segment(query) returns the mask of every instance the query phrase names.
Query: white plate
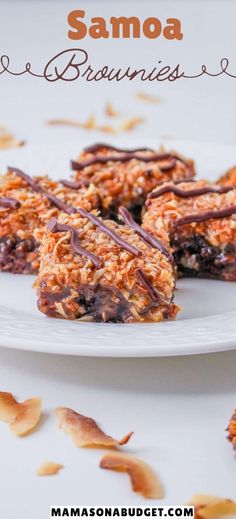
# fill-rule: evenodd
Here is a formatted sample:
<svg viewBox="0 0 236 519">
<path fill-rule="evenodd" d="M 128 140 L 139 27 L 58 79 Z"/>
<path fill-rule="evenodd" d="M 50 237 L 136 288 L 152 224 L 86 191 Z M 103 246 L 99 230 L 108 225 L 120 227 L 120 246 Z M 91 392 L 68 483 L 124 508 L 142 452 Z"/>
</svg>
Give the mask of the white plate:
<svg viewBox="0 0 236 519">
<path fill-rule="evenodd" d="M 0 346 L 52 353 L 90 356 L 133 357 L 183 355 L 227 350 L 236 348 L 236 329 L 235 284 L 208 280 L 180 280 L 177 285 L 176 300 L 183 309 L 176 322 L 169 322 L 157 324 L 108 324 L 82 323 L 49 319 L 37 311 L 36 297 L 32 288 L 33 277 L 4 274 L 0 274 Z M 20 149 L 0 152 L 0 165 L 1 171 L 8 163 L 25 169 L 32 174 L 47 172 L 54 178 L 65 178 L 68 170 L 69 159 L 79 151 L 77 143 L 70 142 L 61 149 L 42 150 L 30 146 Z M 214 179 L 236 162 L 236 147 L 232 146 L 175 141 L 164 143 L 169 147 L 176 147 L 179 151 L 196 159 L 199 176 Z M 160 143 L 147 140 L 125 143 L 127 147 L 141 144 L 158 148 Z M 124 142 L 116 140 L 116 144 L 124 146 Z M 80 143 L 80 148 L 89 142 Z"/>
</svg>

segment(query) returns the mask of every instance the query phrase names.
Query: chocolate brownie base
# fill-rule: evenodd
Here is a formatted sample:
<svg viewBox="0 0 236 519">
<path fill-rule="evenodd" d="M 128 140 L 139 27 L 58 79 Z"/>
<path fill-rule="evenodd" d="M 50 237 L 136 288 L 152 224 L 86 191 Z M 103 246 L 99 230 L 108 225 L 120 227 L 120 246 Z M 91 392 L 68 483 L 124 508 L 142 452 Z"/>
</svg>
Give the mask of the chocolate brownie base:
<svg viewBox="0 0 236 519">
<path fill-rule="evenodd" d="M 38 255 L 38 246 L 34 238 L 25 239 L 21 240 L 16 236 L 9 237 L 0 238 L 0 272 L 8 272 L 16 274 L 34 274 L 37 272 L 39 264 Z"/>
<path fill-rule="evenodd" d="M 230 247 L 229 244 L 223 252 L 219 247 L 212 246 L 203 236 L 195 235 L 188 237 L 181 237 L 171 236 L 171 243 L 174 249 L 174 256 L 180 276 L 216 279 L 228 281 L 236 281 L 236 251 L 235 246 Z"/>
<path fill-rule="evenodd" d="M 104 322 L 123 323 L 127 321 L 131 316 L 128 302 L 117 288 L 109 286 L 102 286 L 99 284 L 94 285 L 80 285 L 78 288 L 78 296 L 73 299 L 77 306 L 77 312 L 72 314 L 68 309 L 67 312 L 67 319 L 74 319 L 83 317 L 91 320 L 95 322 Z M 63 302 L 70 294 L 74 287 L 67 287 L 58 294 L 55 301 L 53 294 L 43 290 L 41 290 L 40 299 L 38 303 L 39 310 L 51 317 L 61 317 L 54 303 L 60 301 L 63 305 Z"/>
</svg>

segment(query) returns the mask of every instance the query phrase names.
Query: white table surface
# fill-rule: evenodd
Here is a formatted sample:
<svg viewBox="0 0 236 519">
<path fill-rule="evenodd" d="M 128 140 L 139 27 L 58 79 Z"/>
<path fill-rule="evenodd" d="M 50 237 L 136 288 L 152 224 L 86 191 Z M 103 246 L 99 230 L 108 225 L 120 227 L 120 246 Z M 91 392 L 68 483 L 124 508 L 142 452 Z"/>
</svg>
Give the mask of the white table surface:
<svg viewBox="0 0 236 519">
<path fill-rule="evenodd" d="M 235 351 L 203 356 L 161 359 L 94 359 L 64 357 L 11 351 L 0 348 L 0 389 L 13 392 L 20 400 L 37 395 L 42 397 L 45 411 L 42 427 L 26 439 L 13 438 L 5 424 L 0 424 L 0 479 L 1 483 L 0 514 L 5 519 L 47 519 L 49 505 L 146 504 L 141 498 L 131 492 L 125 475 L 102 471 L 98 466 L 102 452 L 77 449 L 72 445 L 70 438 L 58 430 L 52 412 L 54 406 L 65 405 L 97 419 L 107 432 L 118 438 L 130 430 L 134 430 L 135 434 L 128 450 L 152 464 L 160 475 L 166 490 L 165 504 L 179 504 L 187 500 L 195 493 L 208 493 L 236 498 L 235 485 L 235 462 L 230 446 L 225 439 L 225 427 L 236 403 Z M 0 121 L 14 131 L 18 136 L 38 145 L 62 146 L 65 140 L 78 138 L 78 142 L 87 135 L 83 130 L 45 127 L 45 120 L 57 117 L 84 119 L 92 112 L 102 121 L 104 104 L 109 99 L 126 116 L 143 115 L 147 121 L 131 135 L 132 139 L 152 136 L 234 143 L 236 138 L 235 111 L 235 81 L 228 78 L 208 79 L 180 83 L 149 85 L 124 83 L 108 85 L 61 84 L 51 85 L 29 78 L 0 77 L 1 110 Z M 107 61 L 119 64 L 151 65 L 157 56 L 172 62 L 179 61 L 189 68 L 206 62 L 215 65 L 223 55 L 231 58 L 236 70 L 234 22 L 236 11 L 235 2 L 175 2 L 136 3 L 104 2 L 79 2 L 91 15 L 138 14 L 143 18 L 154 15 L 164 18 L 174 14 L 183 20 L 185 37 L 181 43 L 148 40 L 96 42 L 86 39 L 79 44 L 88 49 L 97 65 Z M 66 35 L 66 16 L 72 8 L 78 8 L 77 2 L 9 2 L 0 2 L 0 52 L 10 54 L 18 65 L 30 58 L 37 65 L 61 50 L 72 46 Z M 50 478 L 38 478 L 35 473 L 38 466 L 47 459 L 62 463 L 65 468 L 58 476 Z M 150 105 L 136 101 L 134 94 L 139 90 L 159 95 L 161 99 L 160 105 Z M 90 132 L 91 141 L 106 140 L 106 135 Z"/>
<path fill-rule="evenodd" d="M 235 404 L 236 381 L 235 374 L 236 351 L 222 354 L 166 359 L 97 359 L 75 358 L 0 350 L 1 365 L 0 370 L 1 389 L 9 390 L 22 399 L 36 395 L 42 396 L 45 413 L 45 419 L 38 431 L 25 439 L 12 437 L 5 424 L 0 424 L 1 450 L 1 500 L 0 509 L 7 519 L 13 518 L 17 506 L 20 517 L 40 519 L 48 517 L 48 507 L 53 504 L 101 505 L 146 504 L 144 500 L 130 491 L 128 478 L 124 475 L 103 471 L 97 467 L 103 451 L 77 449 L 73 446 L 70 438 L 58 429 L 52 410 L 57 406 L 66 405 L 97 419 L 107 432 L 119 438 L 131 429 L 136 432 L 127 450 L 150 463 L 160 475 L 166 490 L 165 504 L 179 504 L 185 502 L 194 493 L 207 493 L 231 497 L 235 497 L 235 462 L 230 444 L 225 440 L 225 428 Z M 50 478 L 38 478 L 34 472 L 42 462 L 49 459 L 61 463 L 66 467 L 57 476 Z"/>
</svg>

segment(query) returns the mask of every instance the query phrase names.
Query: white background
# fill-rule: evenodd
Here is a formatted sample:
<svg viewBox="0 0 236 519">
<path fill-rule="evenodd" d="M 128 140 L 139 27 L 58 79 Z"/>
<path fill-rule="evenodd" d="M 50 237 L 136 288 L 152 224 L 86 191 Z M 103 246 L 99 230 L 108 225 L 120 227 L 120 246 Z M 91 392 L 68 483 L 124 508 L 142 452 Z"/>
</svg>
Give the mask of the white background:
<svg viewBox="0 0 236 519">
<path fill-rule="evenodd" d="M 131 493 L 126 476 L 99 470 L 98 465 L 102 452 L 75 449 L 68 437 L 58 430 L 51 411 L 56 405 L 66 405 L 97 419 L 107 432 L 119 438 L 130 429 L 136 431 L 129 450 L 152 464 L 162 479 L 166 490 L 165 504 L 179 504 L 189 499 L 192 494 L 205 492 L 235 498 L 235 461 L 230 447 L 225 440 L 225 428 L 235 405 L 236 380 L 235 373 L 236 352 L 187 358 L 126 360 L 118 359 L 82 359 L 9 351 L 0 349 L 0 373 L 1 389 L 13 392 L 20 400 L 35 395 L 43 396 L 45 416 L 41 427 L 30 437 L 23 439 L 13 438 L 4 424 L 0 424 L 0 475 L 1 485 L 0 512 L 3 519 L 47 519 L 50 504 L 113 504 L 144 504 L 142 499 Z M 236 137 L 235 80 L 228 78 L 201 78 L 197 80 L 147 85 L 136 82 L 86 84 L 80 82 L 52 85 L 39 79 L 0 76 L 0 122 L 15 132 L 17 136 L 39 146 L 58 145 L 62 147 L 65 141 L 78 139 L 78 146 L 86 134 L 83 130 L 47 127 L 45 123 L 48 119 L 62 117 L 84 120 L 92 112 L 104 123 L 104 104 L 108 99 L 126 116 L 143 115 L 147 121 L 131 135 L 132 139 L 152 136 L 235 143 Z M 67 39 L 66 17 L 71 8 L 85 8 L 88 16 L 137 15 L 143 19 L 148 16 L 158 16 L 163 20 L 171 15 L 182 19 L 184 38 L 180 43 L 163 40 L 151 41 L 146 39 L 93 41 L 87 38 L 77 45 L 88 49 L 91 63 L 97 66 L 108 64 L 124 67 L 128 65 L 152 67 L 158 58 L 169 64 L 181 63 L 188 72 L 197 71 L 203 63 L 216 70 L 220 59 L 227 56 L 232 62 L 232 70 L 236 71 L 235 2 L 88 2 L 0 2 L 0 53 L 11 56 L 14 67 L 21 69 L 26 61 L 31 61 L 38 72 L 54 54 L 75 44 Z M 34 472 L 46 458 L 64 464 L 64 470 L 54 478 L 38 478 Z M 161 101 L 159 105 L 148 105 L 136 100 L 134 94 L 139 90 L 158 95 Z M 91 131 L 91 140 L 106 140 L 106 136 Z"/>
</svg>

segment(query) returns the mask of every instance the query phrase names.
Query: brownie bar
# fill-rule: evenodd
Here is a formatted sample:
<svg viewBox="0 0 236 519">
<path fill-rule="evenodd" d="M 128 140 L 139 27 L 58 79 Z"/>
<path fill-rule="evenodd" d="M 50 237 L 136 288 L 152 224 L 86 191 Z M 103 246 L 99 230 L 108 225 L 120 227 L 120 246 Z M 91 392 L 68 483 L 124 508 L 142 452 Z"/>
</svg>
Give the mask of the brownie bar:
<svg viewBox="0 0 236 519">
<path fill-rule="evenodd" d="M 39 264 L 38 248 L 38 244 L 33 235 L 35 229 L 44 225 L 54 216 L 57 217 L 62 209 L 65 211 L 67 207 L 80 206 L 88 210 L 99 207 L 100 203 L 100 199 L 97 189 L 91 185 L 89 187 L 81 186 L 80 189 L 75 190 L 65 186 L 63 182 L 55 182 L 45 177 L 37 177 L 33 179 L 21 171 L 15 168 L 9 168 L 9 172 L 0 178 L 0 271 L 16 273 L 33 274 L 37 272 Z"/>
<path fill-rule="evenodd" d="M 76 161 L 72 161 L 71 166 L 75 173 L 76 180 L 88 180 L 98 187 L 101 192 L 103 204 L 103 215 L 112 218 L 116 218 L 118 208 L 121 204 L 129 209 L 137 220 L 139 220 L 141 208 L 145 201 L 147 194 L 151 191 L 158 185 L 170 179 L 175 181 L 192 178 L 195 174 L 193 161 L 185 158 L 175 152 L 156 151 L 146 148 L 124 149 L 101 143 L 85 148 Z"/>
<path fill-rule="evenodd" d="M 184 182 L 177 185 L 172 182 L 164 185 L 152 192 L 149 196 L 146 203 L 146 211 L 143 217 L 143 227 L 154 235 L 164 226 L 165 231 L 169 233 L 171 246 L 174 250 L 174 255 L 179 274 L 185 276 L 220 279 L 230 281 L 236 281 L 236 190 L 231 186 L 222 186 L 211 184 L 203 180 L 195 182 Z"/>
<path fill-rule="evenodd" d="M 89 212 L 78 208 L 78 214 L 60 214 L 58 219 L 54 218 L 48 223 L 47 227 L 36 231 L 36 240 L 40 241 L 41 263 L 37 281 L 38 303 L 39 310 L 50 317 L 88 321 L 128 323 L 149 321 L 156 322 L 166 319 L 174 319 L 179 308 L 173 303 L 173 294 L 175 282 L 175 271 L 173 267 L 173 258 L 170 252 L 167 234 L 163 234 L 167 241 L 162 241 L 151 236 L 133 222 L 131 215 L 129 225 L 122 225 L 110 220 L 102 220 L 95 211 Z M 124 220 L 128 216 L 124 207 L 120 214 Z M 137 226 L 135 231 L 133 225 Z"/>
</svg>

